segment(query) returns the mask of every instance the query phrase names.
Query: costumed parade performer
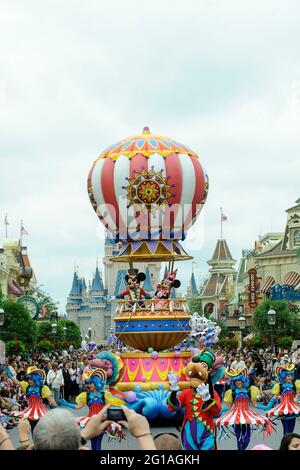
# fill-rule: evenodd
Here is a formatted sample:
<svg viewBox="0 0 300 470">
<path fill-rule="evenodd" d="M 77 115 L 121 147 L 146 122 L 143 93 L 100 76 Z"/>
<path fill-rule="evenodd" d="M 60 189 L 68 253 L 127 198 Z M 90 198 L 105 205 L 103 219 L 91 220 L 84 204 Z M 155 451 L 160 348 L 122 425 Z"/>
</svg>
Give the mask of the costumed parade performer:
<svg viewBox="0 0 300 470">
<path fill-rule="evenodd" d="M 123 366 L 121 359 L 116 355 L 107 351 L 98 354 L 90 362 L 90 366 L 94 368 L 86 375 L 82 377 L 88 387 L 88 391 L 80 393 L 76 398 L 76 403 L 70 403 L 64 400 L 60 400 L 60 405 L 79 410 L 84 406 L 88 406 L 89 410 L 88 417 L 78 418 L 78 424 L 83 428 L 92 416 L 99 413 L 103 407 L 107 404 L 118 406 L 126 403 L 122 393 L 114 389 L 113 386 L 117 381 Z M 117 437 L 121 439 L 125 437 L 121 430 L 121 426 L 114 423 L 107 431 L 109 436 L 113 438 Z M 92 450 L 100 450 L 103 434 L 91 440 Z"/>
<path fill-rule="evenodd" d="M 21 418 L 23 417 L 28 419 L 31 427 L 32 433 L 40 418 L 48 411 L 43 402 L 45 398 L 52 407 L 52 408 L 58 406 L 52 397 L 52 392 L 46 384 L 45 386 L 46 374 L 42 369 L 38 369 L 36 366 L 32 366 L 27 369 L 27 376 L 26 374 L 27 381 L 21 381 L 20 383 L 23 394 L 26 394 L 26 398 L 28 402 L 28 407 L 24 410 L 17 413 L 17 416 Z"/>
<path fill-rule="evenodd" d="M 300 391 L 300 380 L 295 380 L 294 374 L 295 372 L 295 364 L 281 364 L 276 367 L 275 373 L 278 381 L 272 389 L 273 397 L 267 405 L 257 404 L 257 408 L 267 411 L 266 415 L 274 420 L 281 419 L 283 428 L 283 435 L 293 432 L 296 424 L 296 418 L 300 416 L 300 406 L 296 401 L 296 396 Z"/>
<path fill-rule="evenodd" d="M 167 299 L 170 298 L 171 294 L 171 289 L 174 288 L 179 288 L 181 284 L 181 282 L 177 279 L 176 278 L 177 272 L 177 268 L 175 271 L 171 272 L 166 272 L 163 279 L 160 284 L 159 283 L 156 287 L 155 297 L 163 299 Z"/>
<path fill-rule="evenodd" d="M 122 292 L 115 297 L 119 299 L 140 300 L 144 298 L 150 299 L 151 297 L 145 290 L 140 287 L 140 283 L 146 279 L 146 275 L 143 273 L 138 271 L 138 269 L 129 269 L 128 274 L 124 277 L 127 283 L 128 289 Z M 139 305 L 143 306 L 143 302 L 139 302 Z"/>
<path fill-rule="evenodd" d="M 256 401 L 260 396 L 260 392 L 257 387 L 249 385 L 249 380 L 247 376 L 247 370 L 244 368 L 234 371 L 233 369 L 225 373 L 230 379 L 230 389 L 225 392 L 224 399 L 225 405 L 222 410 L 226 414 L 224 414 L 216 420 L 216 426 L 223 430 L 233 428 L 237 441 L 238 450 L 246 450 L 249 444 L 252 430 L 252 426 L 261 426 L 266 432 L 266 434 L 270 434 L 272 430 L 271 424 L 267 418 L 258 414 L 249 408 L 249 404 L 251 401 L 255 407 L 256 405 Z"/>
<path fill-rule="evenodd" d="M 210 375 L 214 363 L 216 358 L 212 351 L 208 350 L 204 350 L 192 358 L 192 361 L 187 364 L 185 371 L 187 378 L 190 382 L 190 388 L 184 390 L 177 395 L 178 388 L 178 376 L 171 372 L 168 375 L 171 393 L 167 401 L 169 410 L 175 412 L 183 408 L 185 409 L 181 437 L 184 450 L 213 450 L 215 446 L 214 426 L 214 422 L 213 418 L 219 415 L 222 407 L 218 394 L 214 391 L 212 379 Z M 218 380 L 217 373 L 214 380 Z"/>
</svg>

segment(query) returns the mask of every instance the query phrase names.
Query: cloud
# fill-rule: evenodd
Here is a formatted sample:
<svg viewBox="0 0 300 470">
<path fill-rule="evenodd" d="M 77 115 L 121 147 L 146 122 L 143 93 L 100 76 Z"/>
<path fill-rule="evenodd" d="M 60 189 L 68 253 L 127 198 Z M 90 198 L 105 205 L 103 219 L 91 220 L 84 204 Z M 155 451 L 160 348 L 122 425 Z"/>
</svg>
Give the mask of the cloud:
<svg viewBox="0 0 300 470">
<path fill-rule="evenodd" d="M 299 153 L 300 75 L 298 55 L 300 6 L 297 1 L 253 1 L 248 6 L 236 0 L 206 2 L 197 0 L 147 3 L 133 0 L 105 3 L 97 1 L 46 1 L 29 0 L 25 3 L 12 0 L 2 2 L 0 21 L 0 154 L 1 163 L 0 216 L 9 213 L 11 236 L 17 236 L 21 217 L 28 232 L 28 248 L 39 282 L 61 302 L 62 310 L 70 287 L 75 257 L 83 273 L 89 278 L 95 265 L 95 257 L 103 255 L 102 228 L 87 198 L 86 179 L 90 166 L 101 150 L 125 136 L 139 133 L 144 125 L 149 125 L 152 131 L 172 137 L 198 151 L 210 178 L 210 189 L 205 208 L 185 244 L 198 262 L 199 275 L 203 276 L 220 232 L 220 205 L 228 218 L 223 227 L 232 254 L 237 260 L 243 248 L 251 247 L 258 233 L 283 230 L 286 219 L 285 211 L 299 196 Z M 191 273 L 191 263 L 181 263 L 182 280 L 185 287 Z"/>
</svg>

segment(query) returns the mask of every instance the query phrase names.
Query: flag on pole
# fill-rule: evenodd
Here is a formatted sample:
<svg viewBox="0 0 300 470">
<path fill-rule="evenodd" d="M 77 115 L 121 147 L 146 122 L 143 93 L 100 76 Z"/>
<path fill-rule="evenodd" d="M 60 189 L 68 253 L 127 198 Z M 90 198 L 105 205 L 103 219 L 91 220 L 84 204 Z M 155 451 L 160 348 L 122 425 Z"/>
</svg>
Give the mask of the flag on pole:
<svg viewBox="0 0 300 470">
<path fill-rule="evenodd" d="M 28 235 L 28 233 L 26 229 L 24 227 L 22 223 L 21 224 L 21 235 L 23 236 L 24 235 Z"/>
<path fill-rule="evenodd" d="M 227 217 L 221 210 L 221 220 L 223 221 L 227 221 Z"/>
</svg>

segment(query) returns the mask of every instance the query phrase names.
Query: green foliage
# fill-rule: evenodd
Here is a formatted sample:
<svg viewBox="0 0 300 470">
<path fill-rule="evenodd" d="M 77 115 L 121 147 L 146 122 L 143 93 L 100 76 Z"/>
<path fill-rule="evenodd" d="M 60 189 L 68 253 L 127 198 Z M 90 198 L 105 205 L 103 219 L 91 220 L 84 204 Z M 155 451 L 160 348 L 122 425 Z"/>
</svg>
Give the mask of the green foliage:
<svg viewBox="0 0 300 470">
<path fill-rule="evenodd" d="M 282 337 L 285 336 L 290 336 L 294 339 L 298 339 L 300 336 L 300 321 L 298 313 L 293 311 L 290 311 L 288 307 L 288 302 L 284 301 L 275 301 L 267 300 L 257 306 L 254 313 L 254 331 L 262 336 L 267 335 L 268 337 L 272 336 L 272 332 L 278 336 Z M 270 308 L 273 308 L 276 312 L 276 325 L 273 327 L 268 324 L 267 313 Z"/>
<path fill-rule="evenodd" d="M 44 339 L 44 340 L 39 341 L 37 345 L 37 350 L 43 352 L 49 352 L 53 350 L 54 349 L 54 345 L 48 340 Z"/>
<path fill-rule="evenodd" d="M 11 340 L 18 339 L 24 343 L 27 348 L 34 345 L 36 340 L 36 336 L 37 330 L 36 323 L 31 317 L 25 305 L 21 303 L 8 300 L 2 301 L 2 307 L 5 312 L 5 316 L 4 325 L 0 329 L 0 337 L 5 343 Z"/>
<path fill-rule="evenodd" d="M 290 349 L 292 345 L 293 341 L 293 337 L 291 336 L 284 336 L 280 338 L 279 338 L 276 340 L 275 341 L 277 346 L 278 346 L 284 349 Z"/>
<path fill-rule="evenodd" d="M 269 345 L 270 343 L 270 338 L 259 334 L 257 334 L 250 340 L 245 340 L 244 342 L 246 346 L 252 348 L 252 349 L 263 348 Z"/>
<path fill-rule="evenodd" d="M 39 304 L 42 304 L 46 306 L 48 312 L 48 316 L 50 317 L 55 315 L 58 309 L 59 303 L 59 302 L 54 301 L 54 299 L 46 292 L 40 287 L 42 286 L 37 286 L 32 292 L 32 293 Z"/>
<path fill-rule="evenodd" d="M 236 349 L 238 346 L 238 341 L 235 339 L 230 338 L 226 337 L 223 338 L 218 341 L 217 346 L 219 346 L 222 348 L 227 348 Z"/>
<path fill-rule="evenodd" d="M 26 347 L 24 343 L 22 341 L 18 340 L 11 340 L 5 343 L 6 350 L 6 354 L 9 356 L 14 355 L 20 355 L 25 353 L 26 351 Z"/>
<path fill-rule="evenodd" d="M 193 314 L 194 312 L 198 312 L 201 316 L 202 312 L 202 301 L 199 296 L 200 295 L 195 295 L 187 299 L 188 305 L 190 309 L 190 313 Z"/>
<path fill-rule="evenodd" d="M 68 320 L 62 320 L 58 322 L 58 323 L 62 330 L 63 332 L 63 327 L 67 328 L 66 332 L 66 336 L 65 338 L 67 342 L 68 345 L 72 344 L 75 348 L 79 348 L 81 343 L 81 336 L 79 327 L 72 321 Z"/>
<path fill-rule="evenodd" d="M 5 297 L 4 296 L 3 292 L 2 291 L 1 284 L 0 287 L 0 306 L 1 306 L 3 302 Z"/>
<path fill-rule="evenodd" d="M 38 334 L 37 332 L 38 341 L 45 339 L 50 340 L 52 344 L 54 344 L 57 349 L 61 349 L 63 347 L 67 347 L 71 344 L 76 348 L 80 347 L 81 340 L 80 331 L 77 325 L 73 321 L 65 320 L 60 320 L 57 324 L 57 330 L 56 334 L 52 333 L 52 322 L 46 321 L 38 322 Z M 64 334 L 64 327 L 67 327 L 66 334 Z"/>
</svg>

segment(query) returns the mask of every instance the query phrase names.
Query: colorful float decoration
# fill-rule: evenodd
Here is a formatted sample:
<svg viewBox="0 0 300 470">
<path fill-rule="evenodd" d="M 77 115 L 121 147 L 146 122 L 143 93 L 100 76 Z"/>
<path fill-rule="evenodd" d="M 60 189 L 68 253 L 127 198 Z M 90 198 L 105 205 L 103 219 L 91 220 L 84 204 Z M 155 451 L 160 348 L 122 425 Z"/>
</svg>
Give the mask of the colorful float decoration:
<svg viewBox="0 0 300 470">
<path fill-rule="evenodd" d="M 188 231 L 195 221 L 204 205 L 208 191 L 208 177 L 201 164 L 199 156 L 189 148 L 169 138 L 151 134 L 146 126 L 141 135 L 124 139 L 103 151 L 93 164 L 88 177 L 88 192 L 91 203 L 97 215 L 114 240 L 120 242 L 119 254 L 110 258 L 111 261 L 128 263 L 129 269 L 129 277 L 134 274 L 134 262 L 164 262 L 168 264 L 167 272 L 153 297 L 142 295 L 139 286 L 130 285 L 130 294 L 117 300 L 114 336 L 125 345 L 136 350 L 120 355 L 124 365 L 123 375 L 117 385 L 120 390 L 134 390 L 137 386 L 140 391 L 168 388 L 168 373 L 172 368 L 180 377 L 180 387 L 185 388 L 184 368 L 189 361 L 191 352 L 169 351 L 190 335 L 191 329 L 189 308 L 185 298 L 172 298 L 170 294 L 177 272 L 174 268 L 174 262 L 193 259 L 181 246 L 180 241 L 185 239 Z M 181 282 L 176 279 L 178 287 Z"/>
</svg>

